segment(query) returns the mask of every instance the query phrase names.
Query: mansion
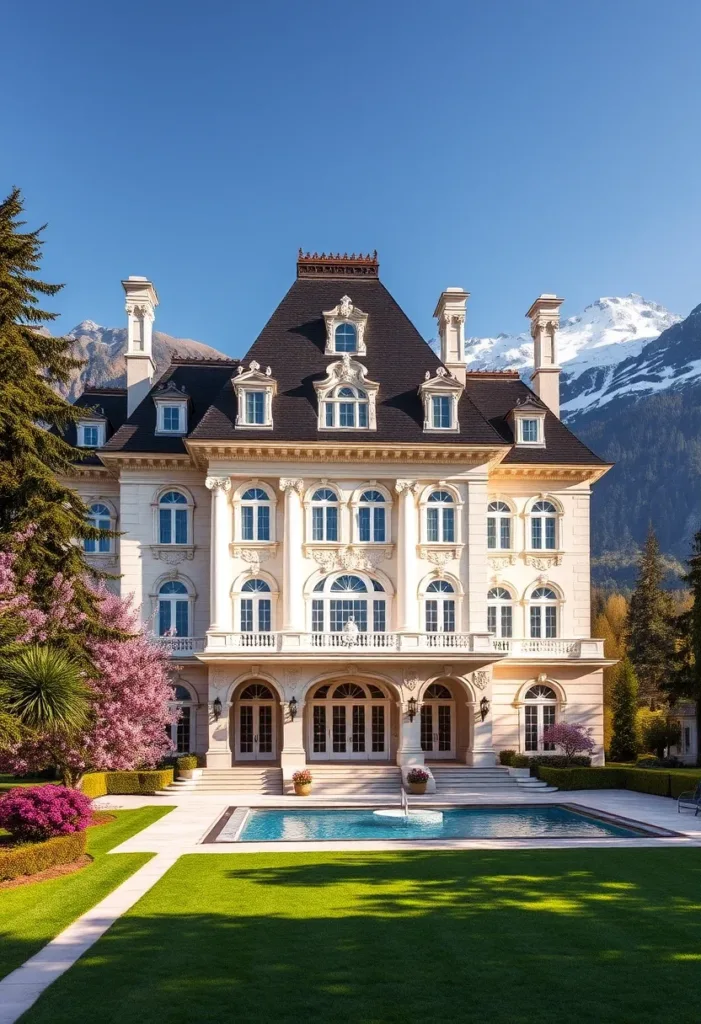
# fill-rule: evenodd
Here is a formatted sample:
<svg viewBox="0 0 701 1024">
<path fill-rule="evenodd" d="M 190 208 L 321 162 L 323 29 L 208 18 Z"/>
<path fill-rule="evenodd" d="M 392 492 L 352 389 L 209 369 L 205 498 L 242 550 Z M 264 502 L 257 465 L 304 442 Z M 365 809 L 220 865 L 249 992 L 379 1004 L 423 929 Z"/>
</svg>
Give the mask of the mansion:
<svg viewBox="0 0 701 1024">
<path fill-rule="evenodd" d="M 454 286 L 441 292 L 435 311 L 441 348 L 435 354 L 380 281 L 377 256 L 299 254 L 294 282 L 243 359 L 175 359 L 158 379 L 152 356 L 152 330 L 158 299 L 153 283 L 140 276 L 124 280 L 128 329 L 126 389 L 89 387 L 77 402 L 85 412 L 70 441 L 92 451 L 76 463 L 73 480 L 96 525 L 113 529 L 117 537 L 85 543 L 88 560 L 111 574 L 170 653 L 181 716 L 172 736 L 179 750 L 203 754 L 210 769 L 255 764 L 281 767 L 286 784 L 298 768 L 318 762 L 358 762 L 409 765 L 444 761 L 489 768 L 505 747 L 527 754 L 548 753 L 543 730 L 558 719 L 590 725 L 597 747 L 594 763 L 603 763 L 603 643 L 590 636 L 590 488 L 609 468 L 560 422 L 557 336 L 561 298 L 541 294 L 528 310 L 534 344 L 532 390 L 513 372 L 470 372 L 464 350 L 467 292 Z"/>
</svg>

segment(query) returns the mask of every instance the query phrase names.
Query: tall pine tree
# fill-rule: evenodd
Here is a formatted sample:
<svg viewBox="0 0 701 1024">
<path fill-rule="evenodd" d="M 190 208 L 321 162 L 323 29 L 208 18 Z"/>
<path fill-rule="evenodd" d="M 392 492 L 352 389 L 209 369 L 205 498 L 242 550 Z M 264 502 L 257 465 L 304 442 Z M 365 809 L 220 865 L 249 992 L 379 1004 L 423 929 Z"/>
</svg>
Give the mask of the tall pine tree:
<svg viewBox="0 0 701 1024">
<path fill-rule="evenodd" d="M 677 632 L 676 653 L 673 672 L 667 681 L 665 688 L 672 700 L 687 699 L 696 702 L 697 734 L 697 763 L 701 765 L 701 529 L 695 534 L 692 546 L 692 553 L 688 561 L 688 571 L 681 579 L 689 586 L 693 603 L 690 608 L 677 618 Z"/>
<path fill-rule="evenodd" d="M 636 734 L 636 717 L 638 705 L 638 684 L 631 662 L 626 658 L 617 667 L 617 675 L 613 686 L 611 699 L 613 735 L 611 741 L 609 754 L 611 761 L 622 762 L 634 760 L 637 751 Z"/>
<path fill-rule="evenodd" d="M 671 673 L 675 652 L 674 612 L 671 597 L 661 586 L 664 572 L 658 544 L 654 530 L 650 527 L 642 555 L 635 589 L 631 597 L 627 625 L 627 639 L 628 653 L 638 679 L 639 687 L 639 700 L 654 709 L 664 697 L 664 682 Z"/>
<path fill-rule="evenodd" d="M 42 309 L 42 298 L 56 295 L 63 286 L 46 283 L 35 276 L 40 267 L 43 228 L 33 231 L 23 231 L 21 192 L 15 188 L 0 206 L 0 549 L 16 553 L 15 572 L 22 580 L 30 579 L 31 597 L 41 608 L 53 595 L 50 587 L 59 573 L 74 583 L 75 603 L 94 621 L 95 603 L 91 588 L 85 583 L 86 567 L 78 541 L 96 534 L 86 523 L 86 507 L 78 495 L 59 479 L 69 473 L 77 453 L 60 435 L 82 415 L 57 391 L 57 385 L 68 382 L 71 371 L 82 364 L 70 356 L 70 339 L 50 337 L 37 329 L 58 315 Z"/>
</svg>

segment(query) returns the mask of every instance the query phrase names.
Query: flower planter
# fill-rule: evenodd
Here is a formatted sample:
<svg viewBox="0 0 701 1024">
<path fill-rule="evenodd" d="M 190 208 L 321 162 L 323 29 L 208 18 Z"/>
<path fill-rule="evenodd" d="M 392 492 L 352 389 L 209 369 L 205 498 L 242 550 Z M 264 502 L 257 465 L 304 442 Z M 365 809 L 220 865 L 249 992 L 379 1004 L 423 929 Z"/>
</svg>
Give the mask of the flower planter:
<svg viewBox="0 0 701 1024">
<path fill-rule="evenodd" d="M 178 770 L 178 779 L 188 780 L 197 779 L 202 776 L 202 768 L 197 768 L 195 769 L 184 769 Z"/>
<path fill-rule="evenodd" d="M 426 793 L 427 786 L 427 782 L 409 782 L 408 784 L 410 793 L 416 795 L 422 795 Z"/>
<path fill-rule="evenodd" d="M 295 783 L 294 786 L 295 794 L 298 796 L 307 796 L 311 794 L 312 784 L 310 783 L 303 784 Z"/>
</svg>

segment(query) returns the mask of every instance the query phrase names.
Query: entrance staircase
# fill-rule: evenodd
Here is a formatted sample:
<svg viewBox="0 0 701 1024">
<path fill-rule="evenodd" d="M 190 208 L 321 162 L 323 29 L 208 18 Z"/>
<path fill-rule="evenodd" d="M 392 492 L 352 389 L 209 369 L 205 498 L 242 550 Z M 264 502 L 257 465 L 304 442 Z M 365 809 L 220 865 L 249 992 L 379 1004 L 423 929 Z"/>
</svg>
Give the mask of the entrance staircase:
<svg viewBox="0 0 701 1024">
<path fill-rule="evenodd" d="M 200 778 L 184 785 L 174 782 L 173 788 L 186 788 L 199 794 L 250 793 L 261 795 L 279 796 L 283 793 L 282 770 L 278 767 L 239 766 L 226 769 L 204 768 Z"/>
<path fill-rule="evenodd" d="M 397 765 L 371 765 L 354 763 L 334 764 L 323 764 L 315 763 L 309 766 L 313 776 L 313 796 L 318 797 L 342 797 L 347 796 L 372 798 L 378 796 L 392 796 L 397 798 L 401 787 L 401 771 Z"/>
<path fill-rule="evenodd" d="M 436 797 L 443 798 L 480 796 L 478 797 L 492 796 L 499 797 L 531 792 L 537 793 L 554 791 L 554 787 L 549 787 L 544 781 L 527 776 L 512 776 L 506 767 L 474 768 L 461 764 L 446 764 L 428 763 L 436 783 Z"/>
</svg>

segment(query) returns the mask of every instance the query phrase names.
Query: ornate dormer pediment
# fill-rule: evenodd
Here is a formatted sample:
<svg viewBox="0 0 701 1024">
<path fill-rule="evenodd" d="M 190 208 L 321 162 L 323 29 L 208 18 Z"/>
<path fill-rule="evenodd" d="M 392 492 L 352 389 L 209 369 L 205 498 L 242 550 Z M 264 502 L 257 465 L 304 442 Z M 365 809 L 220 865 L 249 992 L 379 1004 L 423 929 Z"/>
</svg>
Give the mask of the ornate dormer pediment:
<svg viewBox="0 0 701 1024">
<path fill-rule="evenodd" d="M 277 392 L 277 382 L 272 376 L 271 366 L 267 366 L 264 372 L 257 361 L 252 360 L 247 371 L 241 362 L 232 381 L 237 398 L 237 409 L 236 428 L 273 428 L 272 412 L 272 400 Z"/>
<path fill-rule="evenodd" d="M 153 400 L 157 410 L 156 433 L 186 434 L 188 430 L 188 418 L 189 394 L 184 386 L 178 386 L 172 379 L 157 386 L 153 392 Z"/>
<path fill-rule="evenodd" d="M 326 325 L 326 338 L 325 355 L 336 355 L 342 352 L 351 353 L 351 348 L 337 348 L 337 338 L 343 338 L 343 344 L 348 345 L 353 339 L 353 331 L 355 335 L 355 343 L 352 353 L 358 355 L 366 355 L 365 332 L 369 315 L 354 305 L 350 296 L 344 294 L 336 307 L 323 313 Z M 348 325 L 353 330 L 344 330 L 344 325 Z M 336 334 L 340 327 L 340 335 Z"/>
<path fill-rule="evenodd" d="M 447 371 L 445 367 L 439 365 L 434 376 L 427 370 L 423 382 L 418 389 L 424 405 L 424 431 L 433 432 L 459 432 L 458 404 L 464 390 L 464 385 Z"/>
<path fill-rule="evenodd" d="M 379 388 L 379 383 L 368 379 L 366 367 L 348 353 L 344 353 L 342 358 L 329 364 L 326 378 L 313 384 L 318 396 L 319 414 L 319 429 L 376 429 L 376 398 Z"/>
<path fill-rule="evenodd" d="M 519 445 L 527 445 L 533 447 L 545 447 L 545 423 L 546 407 L 535 395 L 529 392 L 523 399 L 518 401 L 516 405 L 508 414 L 507 419 L 513 432 L 515 443 Z"/>
</svg>

